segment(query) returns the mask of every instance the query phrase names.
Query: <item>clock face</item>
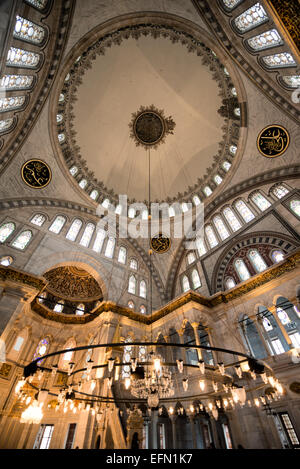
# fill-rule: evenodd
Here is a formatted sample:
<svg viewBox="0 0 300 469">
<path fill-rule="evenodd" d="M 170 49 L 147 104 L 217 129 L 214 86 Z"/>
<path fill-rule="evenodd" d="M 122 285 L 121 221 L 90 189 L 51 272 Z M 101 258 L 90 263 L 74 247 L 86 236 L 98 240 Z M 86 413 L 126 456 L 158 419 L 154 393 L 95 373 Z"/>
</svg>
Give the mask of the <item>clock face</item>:
<svg viewBox="0 0 300 469">
<path fill-rule="evenodd" d="M 22 167 L 21 173 L 23 181 L 29 186 L 36 189 L 43 188 L 47 186 L 51 180 L 52 174 L 51 176 L 51 171 L 48 165 L 44 162 L 37 159 L 33 159 L 26 162 Z"/>
<path fill-rule="evenodd" d="M 290 139 L 288 133 L 286 129 L 278 125 L 272 125 L 263 129 L 260 133 L 257 140 L 257 145 L 258 149 L 262 155 L 269 158 L 273 158 L 281 155 L 285 152 L 288 147 Z"/>
<path fill-rule="evenodd" d="M 153 250 L 154 251 L 160 254 L 168 251 L 171 245 L 171 239 L 161 234 L 159 234 L 157 235 L 151 239 L 151 247 Z"/>
</svg>

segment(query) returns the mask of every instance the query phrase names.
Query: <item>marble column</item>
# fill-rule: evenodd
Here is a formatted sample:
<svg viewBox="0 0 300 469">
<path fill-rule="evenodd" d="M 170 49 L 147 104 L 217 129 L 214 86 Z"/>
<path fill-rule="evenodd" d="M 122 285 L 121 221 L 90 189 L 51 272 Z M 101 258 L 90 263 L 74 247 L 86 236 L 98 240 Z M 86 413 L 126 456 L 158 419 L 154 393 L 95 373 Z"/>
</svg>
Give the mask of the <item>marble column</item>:
<svg viewBox="0 0 300 469">
<path fill-rule="evenodd" d="M 198 332 L 198 328 L 199 324 L 198 322 L 192 322 L 191 325 L 193 329 L 195 338 L 196 345 L 199 346 L 201 345 L 199 336 Z M 202 355 L 202 350 L 198 348 L 197 351 L 199 361 L 202 360 L 203 360 Z"/>
</svg>

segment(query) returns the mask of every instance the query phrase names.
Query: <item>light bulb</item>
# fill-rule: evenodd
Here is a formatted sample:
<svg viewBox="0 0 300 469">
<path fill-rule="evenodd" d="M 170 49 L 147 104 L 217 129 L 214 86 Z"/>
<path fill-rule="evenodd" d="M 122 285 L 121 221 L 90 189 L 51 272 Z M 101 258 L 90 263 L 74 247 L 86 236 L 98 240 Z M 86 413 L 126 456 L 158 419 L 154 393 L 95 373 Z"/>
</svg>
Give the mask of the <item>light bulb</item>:
<svg viewBox="0 0 300 469">
<path fill-rule="evenodd" d="M 223 399 L 223 404 L 226 409 L 228 405 L 229 404 L 227 399 Z"/>
<path fill-rule="evenodd" d="M 212 410 L 213 406 L 214 405 L 210 402 L 209 401 L 208 407 L 210 411 Z"/>
<path fill-rule="evenodd" d="M 205 381 L 203 380 L 199 380 L 199 385 L 201 390 L 204 391 L 205 387 Z"/>
<path fill-rule="evenodd" d="M 193 405 L 190 405 L 190 412 L 193 413 L 194 413 L 194 409 L 195 410 Z"/>
<path fill-rule="evenodd" d="M 268 379 L 270 384 L 271 384 L 272 387 L 275 387 L 275 381 L 273 377 L 271 375 Z"/>
<path fill-rule="evenodd" d="M 125 387 L 127 390 L 128 390 L 130 386 L 131 382 L 130 384 L 130 378 L 128 377 L 126 378 L 125 379 L 125 383 L 124 381 Z"/>
<path fill-rule="evenodd" d="M 258 399 L 256 398 L 254 399 L 254 403 L 258 408 L 260 405 L 260 403 Z"/>
<path fill-rule="evenodd" d="M 171 415 L 173 415 L 174 411 L 174 408 L 173 407 L 169 407 L 169 409 L 168 410 Z"/>
<path fill-rule="evenodd" d="M 159 358 L 155 358 L 154 361 L 154 368 L 157 373 L 159 373 L 161 370 L 161 362 Z"/>
</svg>

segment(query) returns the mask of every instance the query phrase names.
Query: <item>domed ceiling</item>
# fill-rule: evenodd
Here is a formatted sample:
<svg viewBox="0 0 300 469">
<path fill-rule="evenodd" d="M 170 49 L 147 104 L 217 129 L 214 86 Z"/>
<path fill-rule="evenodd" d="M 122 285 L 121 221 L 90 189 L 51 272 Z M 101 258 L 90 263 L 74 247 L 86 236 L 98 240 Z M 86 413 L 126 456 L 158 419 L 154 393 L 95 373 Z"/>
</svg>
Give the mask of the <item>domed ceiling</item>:
<svg viewBox="0 0 300 469">
<path fill-rule="evenodd" d="M 230 98 L 230 78 L 224 74 L 224 68 L 210 49 L 199 42 L 199 50 L 185 39 L 172 37 L 169 33 L 163 34 L 158 27 L 156 37 L 151 33 L 135 35 L 130 32 L 118 41 L 110 41 L 109 47 L 102 47 L 101 40 L 76 59 L 62 90 L 64 101 L 59 103 L 57 112 L 64 114 L 62 127 L 66 138 L 62 146 L 64 152 L 72 156 L 83 177 L 87 178 L 99 192 L 110 194 L 110 200 L 116 200 L 117 194 L 127 194 L 130 201 L 143 201 L 148 199 L 148 159 L 150 150 L 151 170 L 151 200 L 175 200 L 212 176 L 224 157 L 224 150 L 229 147 L 231 121 L 218 112 L 224 103 L 224 98 Z M 137 144 L 132 125 L 139 110 L 153 108 L 172 123 L 172 127 L 155 148 Z"/>
</svg>

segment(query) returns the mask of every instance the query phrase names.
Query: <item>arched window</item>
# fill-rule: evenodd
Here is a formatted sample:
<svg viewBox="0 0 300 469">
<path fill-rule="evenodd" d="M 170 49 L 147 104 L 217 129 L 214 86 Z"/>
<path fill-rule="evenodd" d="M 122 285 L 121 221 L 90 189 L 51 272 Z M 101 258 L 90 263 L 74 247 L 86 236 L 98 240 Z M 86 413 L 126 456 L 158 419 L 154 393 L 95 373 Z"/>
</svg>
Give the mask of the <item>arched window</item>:
<svg viewBox="0 0 300 469">
<path fill-rule="evenodd" d="M 260 254 L 256 249 L 253 249 L 248 252 L 248 256 L 254 268 L 257 272 L 261 272 L 265 270 L 267 267 L 267 265 L 264 260 Z"/>
<path fill-rule="evenodd" d="M 263 33 L 250 38 L 247 42 L 252 49 L 258 51 L 262 50 L 282 44 L 283 42 L 281 37 L 276 29 L 272 29 L 264 32 Z"/>
<path fill-rule="evenodd" d="M 205 186 L 203 190 L 206 196 L 208 197 L 212 194 L 212 190 L 211 189 L 209 186 Z"/>
<path fill-rule="evenodd" d="M 243 33 L 251 29 L 268 20 L 268 16 L 263 7 L 258 1 L 257 3 L 252 6 L 235 18 L 234 22 L 239 31 Z"/>
<path fill-rule="evenodd" d="M 95 229 L 95 225 L 92 223 L 88 223 L 86 226 L 80 241 L 80 245 L 85 246 L 83 247 L 88 247 L 89 245 Z"/>
<path fill-rule="evenodd" d="M 68 350 L 63 354 L 62 354 L 60 359 L 59 362 L 59 368 L 66 370 L 67 369 L 69 364 L 72 360 L 74 355 L 74 351 L 67 351 L 76 347 L 76 343 L 74 339 L 69 339 L 66 343 L 63 348 L 64 350 Z"/>
<path fill-rule="evenodd" d="M 8 266 L 12 264 L 13 260 L 14 259 L 10 256 L 4 256 L 0 258 L 0 264 L 4 266 Z"/>
<path fill-rule="evenodd" d="M 15 224 L 11 222 L 7 222 L 9 223 L 4 223 L 0 228 L 0 243 L 4 243 L 14 231 L 15 229 Z"/>
<path fill-rule="evenodd" d="M 72 166 L 69 171 L 70 171 L 71 175 L 74 176 L 78 173 L 78 167 L 76 166 Z"/>
<path fill-rule="evenodd" d="M 72 241 L 75 241 L 78 234 L 80 230 L 82 225 L 82 221 L 79 219 L 75 219 L 72 223 L 67 233 L 66 238 Z"/>
<path fill-rule="evenodd" d="M 225 217 L 231 228 L 234 232 L 240 229 L 242 225 L 241 224 L 234 213 L 232 209 L 228 207 L 226 207 L 222 212 Z"/>
<path fill-rule="evenodd" d="M 189 209 L 189 207 L 187 203 L 185 202 L 184 202 L 181 204 L 182 212 L 187 212 Z"/>
<path fill-rule="evenodd" d="M 38 295 L 39 299 L 38 297 L 38 302 L 42 304 L 46 298 L 47 297 L 47 293 L 48 292 L 44 291 L 42 292 Z"/>
<path fill-rule="evenodd" d="M 231 166 L 231 163 L 229 161 L 225 160 L 222 165 L 223 169 L 227 172 L 228 172 Z"/>
<path fill-rule="evenodd" d="M 279 250 L 275 250 L 273 251 L 272 252 L 271 257 L 273 261 L 273 262 L 277 263 L 282 261 L 284 259 L 284 255 L 283 251 Z"/>
<path fill-rule="evenodd" d="M 189 254 L 188 252 L 187 259 L 187 264 L 189 265 L 193 263 L 196 259 L 194 252 L 190 252 Z"/>
<path fill-rule="evenodd" d="M 49 226 L 49 231 L 50 231 L 56 234 L 59 234 L 64 225 L 66 221 L 66 219 L 64 216 L 58 215 L 52 223 L 50 227 Z"/>
<path fill-rule="evenodd" d="M 146 314 L 146 307 L 143 305 L 141 305 L 140 308 L 140 313 L 145 314 Z"/>
<path fill-rule="evenodd" d="M 232 277 L 228 277 L 225 282 L 226 289 L 230 289 L 235 287 L 236 285 L 236 283 Z"/>
<path fill-rule="evenodd" d="M 169 215 L 170 217 L 174 217 L 175 216 L 175 212 L 174 207 L 170 206 L 169 209 Z"/>
<path fill-rule="evenodd" d="M 17 15 L 16 20 L 13 36 L 18 39 L 33 43 L 34 44 L 41 44 L 45 36 L 45 29 L 37 24 L 30 21 L 29 20 Z"/>
<path fill-rule="evenodd" d="M 38 345 L 33 356 L 33 360 L 35 360 L 40 357 L 42 357 L 47 354 L 47 352 L 49 348 L 50 342 L 49 343 L 49 338 L 45 338 L 41 340 Z M 42 359 L 37 362 L 39 366 L 43 361 Z"/>
<path fill-rule="evenodd" d="M 267 209 L 271 206 L 271 204 L 260 192 L 256 192 L 252 194 L 251 197 L 252 200 L 255 204 L 261 211 L 265 211 Z"/>
<path fill-rule="evenodd" d="M 83 303 L 79 304 L 76 308 L 76 314 L 77 316 L 81 316 L 84 315 L 85 309 L 85 305 Z"/>
<path fill-rule="evenodd" d="M 79 185 L 82 189 L 86 189 L 84 188 L 86 187 L 88 183 L 86 179 L 81 179 L 79 183 Z"/>
<path fill-rule="evenodd" d="M 253 321 L 249 317 L 245 316 L 240 322 L 241 333 L 242 332 L 249 351 L 254 357 L 258 359 L 266 357 L 266 351 L 256 327 Z"/>
<path fill-rule="evenodd" d="M 110 203 L 109 199 L 105 199 L 102 203 L 102 206 L 107 209 L 109 208 Z"/>
<path fill-rule="evenodd" d="M 136 294 L 136 279 L 134 275 L 132 275 L 129 277 L 128 288 L 128 292 L 134 294 Z"/>
<path fill-rule="evenodd" d="M 64 306 L 64 302 L 63 300 L 59 300 L 59 302 L 55 304 L 53 311 L 59 313 L 61 313 L 63 310 Z"/>
<path fill-rule="evenodd" d="M 285 195 L 289 193 L 289 191 L 285 186 L 281 185 L 277 185 L 271 189 L 272 193 L 279 199 L 283 198 Z"/>
<path fill-rule="evenodd" d="M 278 317 L 283 325 L 285 325 L 291 322 L 289 317 L 287 313 L 285 312 L 283 308 L 279 307 L 276 308 L 276 309 Z"/>
<path fill-rule="evenodd" d="M 7 130 L 9 130 L 12 125 L 13 125 L 14 119 L 10 118 L 8 119 L 0 120 L 0 131 L 1 133 Z"/>
<path fill-rule="evenodd" d="M 242 259 L 239 258 L 234 261 L 234 266 L 241 281 L 244 281 L 250 278 L 251 276 L 245 263 Z"/>
<path fill-rule="evenodd" d="M 108 239 L 105 251 L 105 256 L 109 258 L 112 258 L 114 253 L 115 243 L 115 238 L 111 237 L 108 238 L 110 239 Z"/>
<path fill-rule="evenodd" d="M 141 280 L 140 283 L 139 294 L 142 298 L 146 298 L 147 291 L 146 282 L 143 280 Z"/>
<path fill-rule="evenodd" d="M 212 248 L 218 245 L 218 241 L 214 231 L 210 224 L 209 225 L 205 227 L 205 233 L 209 244 L 211 248 Z"/>
<path fill-rule="evenodd" d="M 26 248 L 30 241 L 32 237 L 33 236 L 31 231 L 29 230 L 25 230 L 18 235 L 14 241 L 13 240 L 12 246 L 18 249 L 23 250 Z"/>
<path fill-rule="evenodd" d="M 9 359 L 15 361 L 19 359 L 23 346 L 24 348 L 25 343 L 28 339 L 28 329 L 23 329 L 18 335 L 12 347 L 9 351 L 7 357 Z"/>
<path fill-rule="evenodd" d="M 135 306 L 133 301 L 131 300 L 128 301 L 128 306 L 130 309 L 134 309 L 134 305 Z"/>
<path fill-rule="evenodd" d="M 233 155 L 235 155 L 237 150 L 237 147 L 235 145 L 231 145 L 229 148 L 230 153 Z M 234 90 L 235 93 L 236 93 L 236 89 L 234 88 L 232 88 L 231 91 Z M 233 93 L 235 96 L 238 95 Z"/>
<path fill-rule="evenodd" d="M 224 240 L 230 236 L 230 235 L 222 219 L 219 215 L 218 215 L 213 218 L 213 222 L 219 234 L 221 239 Z"/>
<path fill-rule="evenodd" d="M 106 236 L 106 234 L 105 230 L 101 229 L 97 229 L 97 234 L 94 242 L 93 249 L 95 252 L 100 253 L 103 245 L 104 240 Z"/>
<path fill-rule="evenodd" d="M 265 317 L 265 319 L 264 317 L 262 322 L 264 327 L 264 328 L 267 332 L 273 330 L 273 327 L 268 318 Z"/>
<path fill-rule="evenodd" d="M 35 8 L 39 10 L 40 10 L 44 9 L 48 1 L 49 0 L 25 0 L 25 2 L 31 5 Z"/>
<path fill-rule="evenodd" d="M 139 354 L 138 358 L 139 362 L 143 362 L 147 361 L 147 351 L 146 346 L 139 346 Z"/>
<path fill-rule="evenodd" d="M 126 364 L 123 365 L 122 372 L 122 378 L 124 379 L 131 376 L 131 369 L 130 364 L 133 352 L 133 346 L 129 344 L 133 341 L 132 340 L 131 337 L 127 337 L 125 340 L 126 345 L 124 346 L 124 350 L 122 362 Z"/>
<path fill-rule="evenodd" d="M 197 238 L 196 241 L 196 247 L 198 251 L 198 253 L 200 257 L 206 253 L 207 252 L 205 244 L 202 238 Z"/>
<path fill-rule="evenodd" d="M 44 215 L 40 214 L 35 214 L 31 219 L 30 221 L 31 223 L 36 225 L 38 226 L 42 226 L 46 219 L 46 217 Z"/>
<path fill-rule="evenodd" d="M 93 200 L 96 200 L 98 198 L 99 194 L 99 192 L 95 189 L 91 191 L 90 196 Z"/>
<path fill-rule="evenodd" d="M 185 274 L 182 278 L 182 286 L 183 292 L 188 292 L 186 291 L 190 290 L 190 285 L 188 277 Z"/>
<path fill-rule="evenodd" d="M 118 258 L 118 262 L 123 263 L 121 264 L 126 264 L 127 253 L 127 249 L 123 246 L 122 245 L 119 249 Z"/>
<path fill-rule="evenodd" d="M 117 215 L 121 215 L 122 211 L 122 205 L 120 204 L 119 203 L 116 207 L 115 212 Z"/>
<path fill-rule="evenodd" d="M 14 47 L 10 47 L 9 52 L 8 50 L 6 65 L 9 66 L 18 66 L 24 68 L 36 68 L 38 65 L 41 57 L 40 54 L 39 54 L 18 48 Z"/>
<path fill-rule="evenodd" d="M 199 274 L 197 270 L 198 269 L 193 269 L 192 273 L 191 275 L 194 289 L 201 287 L 201 282 Z"/>
<path fill-rule="evenodd" d="M 221 184 L 223 180 L 219 174 L 218 174 L 214 176 L 214 180 L 217 185 L 220 185 Z"/>
<path fill-rule="evenodd" d="M 243 200 L 239 200 L 235 202 L 234 205 L 236 209 L 244 220 L 247 223 L 254 219 L 256 217 Z"/>
<path fill-rule="evenodd" d="M 201 203 L 200 198 L 196 195 L 193 196 L 193 201 L 195 205 L 196 206 L 200 204 Z"/>
<path fill-rule="evenodd" d="M 130 261 L 130 268 L 134 270 L 138 270 L 138 264 L 136 260 L 137 259 L 132 258 Z"/>
<path fill-rule="evenodd" d="M 300 217 L 300 201 L 299 199 L 295 199 L 291 201 L 290 202 L 290 207 L 293 212 L 299 217 Z"/>
</svg>

